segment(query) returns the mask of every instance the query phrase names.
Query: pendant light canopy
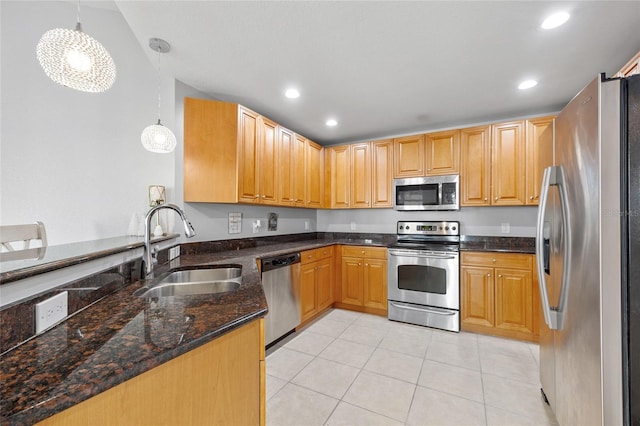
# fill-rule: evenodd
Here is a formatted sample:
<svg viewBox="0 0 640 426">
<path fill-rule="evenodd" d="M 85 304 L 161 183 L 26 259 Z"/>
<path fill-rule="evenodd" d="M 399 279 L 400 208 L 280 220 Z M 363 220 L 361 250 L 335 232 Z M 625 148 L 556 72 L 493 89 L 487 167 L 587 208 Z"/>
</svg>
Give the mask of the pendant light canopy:
<svg viewBox="0 0 640 426">
<path fill-rule="evenodd" d="M 77 23 L 74 30 L 58 28 L 47 31 L 41 38 L 37 46 L 37 57 L 40 64 L 47 76 L 57 83 L 80 91 L 96 93 L 105 91 L 111 87 L 116 77 L 116 67 L 109 53 L 99 42 L 82 31 L 79 14 L 79 3 L 78 1 Z"/>
<path fill-rule="evenodd" d="M 143 131 L 141 137 L 142 145 L 149 151 L 157 153 L 169 153 L 173 151 L 177 143 L 176 138 L 171 130 L 161 124 L 160 115 L 160 53 L 166 53 L 170 51 L 170 47 L 169 43 L 161 39 L 153 38 L 149 40 L 149 47 L 158 53 L 158 119 L 157 123 L 146 127 Z"/>
</svg>

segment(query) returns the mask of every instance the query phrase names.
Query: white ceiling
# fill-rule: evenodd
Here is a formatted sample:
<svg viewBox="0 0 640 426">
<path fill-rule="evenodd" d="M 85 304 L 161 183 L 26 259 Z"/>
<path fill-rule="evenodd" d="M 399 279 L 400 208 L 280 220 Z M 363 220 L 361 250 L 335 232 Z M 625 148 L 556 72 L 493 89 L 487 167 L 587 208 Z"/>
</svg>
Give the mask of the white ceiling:
<svg viewBox="0 0 640 426">
<path fill-rule="evenodd" d="M 640 49 L 640 1 L 588 1 L 559 2 L 483 1 L 356 1 L 115 1 L 118 8 L 155 64 L 156 54 L 148 48 L 148 38 L 159 37 L 172 44 L 172 51 L 162 57 L 162 67 L 171 70 L 176 78 L 216 99 L 240 103 L 322 144 L 363 140 L 558 111 L 600 71 L 612 75 Z M 540 29 L 540 23 L 551 12 L 567 10 L 572 17 L 564 26 L 548 31 Z M 517 84 L 528 77 L 539 80 L 538 86 L 525 92 L 517 89 Z M 286 99 L 282 93 L 291 85 L 302 92 L 298 100 Z M 328 118 L 337 118 L 339 125 L 331 129 L 324 124 Z"/>
</svg>

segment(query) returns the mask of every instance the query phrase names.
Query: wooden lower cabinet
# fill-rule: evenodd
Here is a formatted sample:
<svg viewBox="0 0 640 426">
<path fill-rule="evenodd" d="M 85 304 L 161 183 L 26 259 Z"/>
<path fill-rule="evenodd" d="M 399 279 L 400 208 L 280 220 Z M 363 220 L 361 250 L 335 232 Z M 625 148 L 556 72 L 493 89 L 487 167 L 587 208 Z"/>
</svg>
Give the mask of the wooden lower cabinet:
<svg viewBox="0 0 640 426">
<path fill-rule="evenodd" d="M 387 312 L 387 271 L 386 248 L 362 246 L 341 246 L 341 252 L 340 297 L 334 306 L 386 316 Z"/>
<path fill-rule="evenodd" d="M 264 319 L 259 319 L 230 332 L 208 343 L 167 362 L 38 423 L 40 425 L 195 425 L 265 425 Z"/>
<path fill-rule="evenodd" d="M 301 309 L 301 323 L 305 323 L 333 305 L 334 300 L 333 293 L 333 261 L 334 263 L 333 246 L 301 252 L 301 272 L 300 287 Z"/>
<path fill-rule="evenodd" d="M 534 276 L 535 268 L 534 263 L 535 255 L 529 254 L 476 252 L 463 252 L 461 256 L 461 326 L 462 330 L 532 341 L 538 341 L 538 329 L 534 324 L 534 319 L 538 320 L 539 298 L 535 297 L 538 290 Z"/>
</svg>

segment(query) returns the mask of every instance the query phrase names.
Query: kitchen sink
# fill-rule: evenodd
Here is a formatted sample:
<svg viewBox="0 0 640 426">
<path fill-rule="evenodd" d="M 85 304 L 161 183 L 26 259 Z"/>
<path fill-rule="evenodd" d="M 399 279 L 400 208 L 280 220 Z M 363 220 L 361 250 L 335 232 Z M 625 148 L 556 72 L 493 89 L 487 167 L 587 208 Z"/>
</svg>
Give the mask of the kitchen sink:
<svg viewBox="0 0 640 426">
<path fill-rule="evenodd" d="M 230 292 L 238 289 L 241 284 L 241 268 L 237 267 L 225 267 L 221 268 L 189 269 L 174 271 L 165 276 L 161 277 L 151 285 L 140 288 L 133 294 L 142 298 L 151 298 L 210 294 Z"/>
</svg>

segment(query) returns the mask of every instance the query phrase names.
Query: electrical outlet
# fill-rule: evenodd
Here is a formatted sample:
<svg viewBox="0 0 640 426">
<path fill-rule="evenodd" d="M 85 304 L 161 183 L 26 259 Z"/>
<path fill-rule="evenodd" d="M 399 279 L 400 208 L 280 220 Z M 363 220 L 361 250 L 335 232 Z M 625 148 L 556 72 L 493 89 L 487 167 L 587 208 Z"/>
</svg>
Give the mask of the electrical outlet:
<svg viewBox="0 0 640 426">
<path fill-rule="evenodd" d="M 309 230 L 309 220 L 305 220 L 304 223 L 304 228 L 305 230 Z"/>
<path fill-rule="evenodd" d="M 510 224 L 508 223 L 501 223 L 501 232 L 504 233 L 510 233 Z"/>
<path fill-rule="evenodd" d="M 68 292 L 65 291 L 57 295 L 35 305 L 36 335 L 58 323 L 66 318 L 68 313 Z"/>
<path fill-rule="evenodd" d="M 180 246 L 176 246 L 169 249 L 169 260 L 172 260 L 180 256 Z"/>
<path fill-rule="evenodd" d="M 258 219 L 253 222 L 253 233 L 258 233 L 261 227 L 261 221 Z"/>
<path fill-rule="evenodd" d="M 356 224 L 355 222 L 351 222 L 350 225 L 350 230 L 354 231 L 355 229 L 356 231 Z"/>
</svg>

